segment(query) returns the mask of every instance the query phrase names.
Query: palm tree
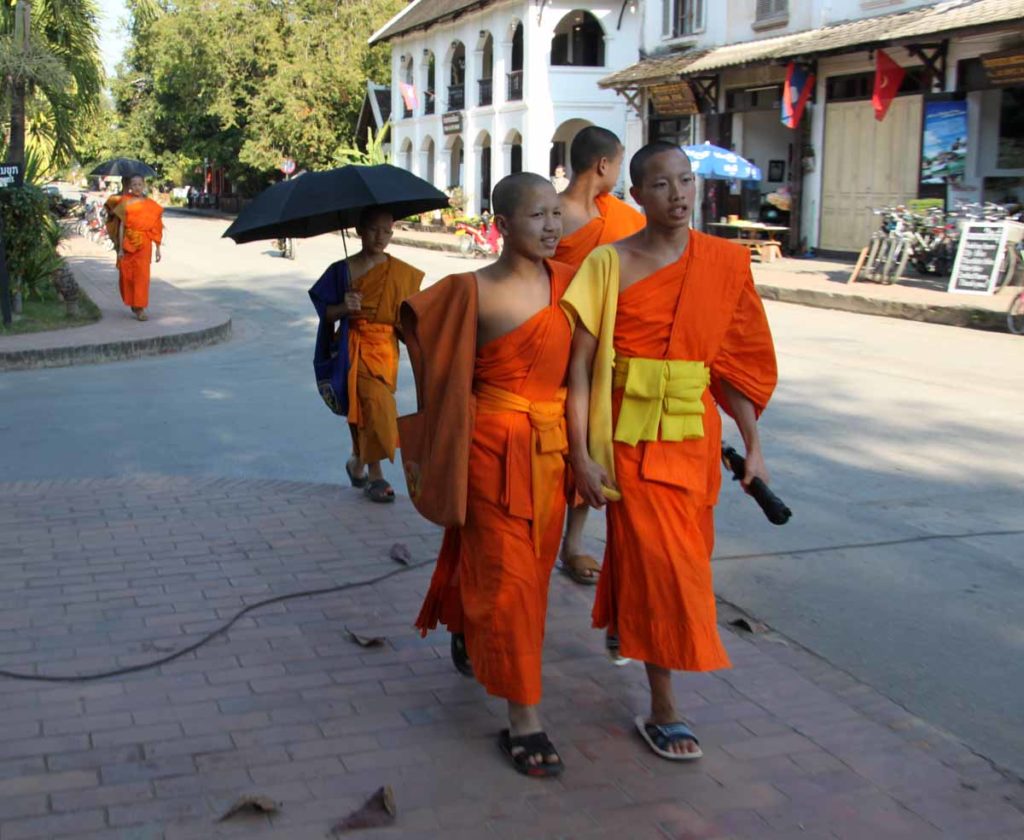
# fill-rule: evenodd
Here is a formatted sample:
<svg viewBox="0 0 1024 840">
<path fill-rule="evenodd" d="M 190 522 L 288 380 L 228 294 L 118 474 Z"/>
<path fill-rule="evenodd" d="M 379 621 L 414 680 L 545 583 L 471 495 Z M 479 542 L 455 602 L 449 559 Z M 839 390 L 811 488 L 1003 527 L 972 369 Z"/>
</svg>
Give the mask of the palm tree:
<svg viewBox="0 0 1024 840">
<path fill-rule="evenodd" d="M 24 163 L 26 122 L 33 139 L 49 150 L 52 165 L 64 164 L 73 156 L 78 132 L 83 119 L 96 104 L 104 82 L 99 46 L 98 9 L 95 0 L 5 0 L 0 15 L 0 72 L 6 81 L 11 115 L 7 159 Z"/>
</svg>

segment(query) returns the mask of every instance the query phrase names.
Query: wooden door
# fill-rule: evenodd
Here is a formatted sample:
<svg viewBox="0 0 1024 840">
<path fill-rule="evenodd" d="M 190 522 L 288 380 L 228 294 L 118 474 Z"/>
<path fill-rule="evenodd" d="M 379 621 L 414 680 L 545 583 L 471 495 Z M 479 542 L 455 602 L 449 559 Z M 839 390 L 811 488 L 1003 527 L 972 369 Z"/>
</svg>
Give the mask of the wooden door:
<svg viewBox="0 0 1024 840">
<path fill-rule="evenodd" d="M 880 222 L 871 208 L 903 204 L 917 197 L 920 157 L 922 96 L 904 96 L 895 98 L 883 122 L 876 121 L 870 101 L 839 102 L 827 104 L 823 161 L 823 175 L 819 248 L 826 250 L 856 252 L 868 245 L 871 234 Z"/>
</svg>

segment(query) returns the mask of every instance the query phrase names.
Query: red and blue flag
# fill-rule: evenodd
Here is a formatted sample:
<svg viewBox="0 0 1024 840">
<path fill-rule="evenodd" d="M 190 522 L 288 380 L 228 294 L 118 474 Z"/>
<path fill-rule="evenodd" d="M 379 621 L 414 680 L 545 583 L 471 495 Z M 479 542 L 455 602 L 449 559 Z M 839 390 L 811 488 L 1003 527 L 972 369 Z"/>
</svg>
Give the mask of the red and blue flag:
<svg viewBox="0 0 1024 840">
<path fill-rule="evenodd" d="M 782 123 L 792 129 L 798 128 L 808 101 L 812 93 L 815 77 L 808 69 L 792 61 L 788 67 L 784 87 L 782 101 Z"/>
</svg>

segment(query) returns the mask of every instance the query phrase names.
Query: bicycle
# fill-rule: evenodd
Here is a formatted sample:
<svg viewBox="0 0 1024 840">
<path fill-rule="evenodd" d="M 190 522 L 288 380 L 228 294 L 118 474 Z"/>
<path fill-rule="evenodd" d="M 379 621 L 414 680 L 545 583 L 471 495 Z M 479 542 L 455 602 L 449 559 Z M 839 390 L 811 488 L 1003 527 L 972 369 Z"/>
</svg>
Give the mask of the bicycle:
<svg viewBox="0 0 1024 840">
<path fill-rule="evenodd" d="M 1024 335 L 1024 287 L 1014 294 L 1007 312 L 1007 327 L 1012 334 L 1019 335 Z M 1018 267 L 1024 267 L 1024 240 L 1008 248 L 1007 260 L 1010 264 L 1006 274 L 1006 285 L 1012 285 Z"/>
</svg>

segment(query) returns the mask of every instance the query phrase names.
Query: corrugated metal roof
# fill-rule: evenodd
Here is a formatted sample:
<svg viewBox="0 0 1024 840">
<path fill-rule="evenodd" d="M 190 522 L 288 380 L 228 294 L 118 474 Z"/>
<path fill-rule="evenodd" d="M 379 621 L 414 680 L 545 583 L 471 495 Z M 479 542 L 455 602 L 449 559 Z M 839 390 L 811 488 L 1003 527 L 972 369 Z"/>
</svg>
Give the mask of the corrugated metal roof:
<svg viewBox="0 0 1024 840">
<path fill-rule="evenodd" d="M 385 42 L 405 33 L 420 29 L 425 29 L 436 23 L 456 18 L 470 11 L 490 5 L 495 0 L 414 0 L 380 29 L 370 37 L 369 42 L 372 45 Z"/>
<path fill-rule="evenodd" d="M 696 75 L 732 66 L 769 62 L 831 52 L 841 52 L 857 47 L 878 46 L 934 34 L 1024 19 L 1024 0 L 947 0 L 928 7 L 837 24 L 780 36 L 726 45 L 708 50 L 680 52 L 666 56 L 649 58 L 606 77 L 599 83 L 601 87 L 621 89 L 643 87 L 683 75 Z"/>
</svg>

